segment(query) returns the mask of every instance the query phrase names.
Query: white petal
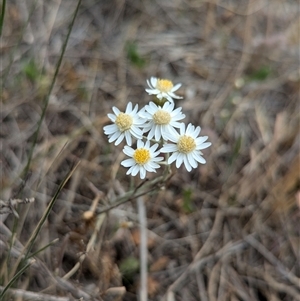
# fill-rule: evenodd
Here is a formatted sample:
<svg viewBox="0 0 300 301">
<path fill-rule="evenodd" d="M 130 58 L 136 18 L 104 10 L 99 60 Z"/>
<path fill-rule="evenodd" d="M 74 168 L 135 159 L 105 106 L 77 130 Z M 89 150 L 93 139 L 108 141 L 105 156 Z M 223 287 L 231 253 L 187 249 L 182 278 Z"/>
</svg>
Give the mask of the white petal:
<svg viewBox="0 0 300 301">
<path fill-rule="evenodd" d="M 174 103 L 173 99 L 172 98 L 169 94 L 166 93 L 162 93 L 162 95 L 160 99 L 163 97 L 165 98 L 172 103 Z"/>
<path fill-rule="evenodd" d="M 125 135 L 123 134 L 125 133 L 121 133 L 117 140 L 116 139 L 115 145 L 119 145 L 122 141 L 123 140 Z"/>
<path fill-rule="evenodd" d="M 112 122 L 115 122 L 116 120 L 116 116 L 113 114 L 110 113 L 108 114 L 107 115 Z"/>
<path fill-rule="evenodd" d="M 211 142 L 206 142 L 202 144 L 201 145 L 196 147 L 197 150 L 200 150 L 208 148 L 210 145 L 211 147 Z"/>
<path fill-rule="evenodd" d="M 132 171 L 132 175 L 134 176 L 138 175 L 137 174 L 140 170 L 140 168 L 138 164 L 137 163 L 134 167 L 133 165 Z"/>
<path fill-rule="evenodd" d="M 187 156 L 187 158 L 190 164 L 193 168 L 196 168 L 198 165 L 192 154 L 193 153 L 189 153 Z"/>
<path fill-rule="evenodd" d="M 143 134 L 142 130 L 137 127 L 133 125 L 130 130 L 130 133 L 138 139 L 142 139 Z"/>
<path fill-rule="evenodd" d="M 199 146 L 200 145 L 208 139 L 208 136 L 201 136 L 195 139 L 195 141 L 197 146 Z"/>
<path fill-rule="evenodd" d="M 155 140 L 158 141 L 160 140 L 161 136 L 161 125 L 156 125 L 155 130 Z"/>
<path fill-rule="evenodd" d="M 123 151 L 127 156 L 132 157 L 134 153 L 134 149 L 128 146 L 124 146 Z"/>
<path fill-rule="evenodd" d="M 144 145 L 145 148 L 148 149 L 150 148 L 150 141 L 148 140 L 147 139 Z"/>
<path fill-rule="evenodd" d="M 172 92 L 168 92 L 168 93 L 170 96 L 171 97 L 177 99 L 183 99 L 183 97 L 177 95 Z"/>
<path fill-rule="evenodd" d="M 193 154 L 194 159 L 200 163 L 203 164 L 207 163 L 206 162 L 206 160 L 198 153 L 194 151 Z"/>
<path fill-rule="evenodd" d="M 126 167 L 130 167 L 134 165 L 135 165 L 135 163 L 134 159 L 130 158 L 130 159 L 123 160 L 121 163 L 122 166 Z"/>
<path fill-rule="evenodd" d="M 115 133 L 117 130 L 118 132 L 118 127 L 114 124 L 110 125 L 108 125 L 103 128 L 104 129 L 104 133 L 107 135 L 109 135 Z"/>
<path fill-rule="evenodd" d="M 147 111 L 152 114 L 156 112 L 159 108 L 158 107 L 154 102 L 150 102 L 148 106 L 147 107 Z"/>
<path fill-rule="evenodd" d="M 148 139 L 152 139 L 155 134 L 156 127 L 157 126 L 153 125 L 149 133 L 148 134 L 148 138 L 147 136 Z"/>
<path fill-rule="evenodd" d="M 191 136 L 194 131 L 193 125 L 190 123 L 189 123 L 186 129 L 186 134 Z"/>
<path fill-rule="evenodd" d="M 189 172 L 193 169 L 192 168 L 187 158 L 187 156 L 185 156 L 183 157 L 184 161 L 184 164 L 186 168 Z"/>
<path fill-rule="evenodd" d="M 175 85 L 171 90 L 171 92 L 174 92 L 179 89 L 182 85 L 183 84 L 179 83 Z"/>
<path fill-rule="evenodd" d="M 127 170 L 126 175 L 128 175 L 132 173 L 133 167 L 134 166 L 130 167 L 128 171 Z"/>
<path fill-rule="evenodd" d="M 115 132 L 109 139 L 109 143 L 110 143 L 116 140 L 121 134 L 119 131 L 117 132 Z"/>
<path fill-rule="evenodd" d="M 135 114 L 136 116 L 136 114 L 138 110 L 138 104 L 136 104 L 132 112 L 133 117 Z"/>
<path fill-rule="evenodd" d="M 168 164 L 170 164 L 174 162 L 178 157 L 178 152 L 173 153 L 171 156 L 170 156 L 168 160 Z"/>
<path fill-rule="evenodd" d="M 147 79 L 146 81 L 149 87 L 152 88 L 153 88 L 149 80 Z"/>
<path fill-rule="evenodd" d="M 117 107 L 112 107 L 112 109 L 116 116 L 119 115 L 120 111 Z"/>
<path fill-rule="evenodd" d="M 154 162 L 159 162 L 165 159 L 162 157 L 153 157 L 151 160 Z"/>
<path fill-rule="evenodd" d="M 130 101 L 127 105 L 125 113 L 128 114 L 130 114 L 132 111 L 132 104 Z"/>
<path fill-rule="evenodd" d="M 177 151 L 177 145 L 175 144 L 165 144 L 160 150 L 160 152 L 165 153 L 173 152 Z"/>
<path fill-rule="evenodd" d="M 159 91 L 155 89 L 145 89 L 146 92 L 150 95 L 154 95 L 158 93 L 159 93 Z"/>
<path fill-rule="evenodd" d="M 160 92 L 158 93 L 157 93 L 156 97 L 161 100 L 163 96 L 161 91 L 157 90 Z"/>
<path fill-rule="evenodd" d="M 197 126 L 193 134 L 192 135 L 192 136 L 195 140 L 198 136 L 201 130 L 200 126 Z"/>
<path fill-rule="evenodd" d="M 154 162 L 149 162 L 145 165 L 145 169 L 147 164 L 147 168 L 150 167 L 150 168 L 155 169 L 160 168 L 160 165 Z"/>
<path fill-rule="evenodd" d="M 141 167 L 140 170 L 140 178 L 143 179 L 144 179 L 146 175 L 146 171 L 144 167 Z"/>
<path fill-rule="evenodd" d="M 180 134 L 181 136 L 185 134 L 185 124 L 183 123 L 181 123 L 180 128 Z"/>
<path fill-rule="evenodd" d="M 180 128 L 180 124 L 182 123 L 175 121 L 171 121 L 170 124 L 171 126 L 176 128 Z"/>
<path fill-rule="evenodd" d="M 151 77 L 150 82 L 151 80 L 151 85 L 155 88 L 156 88 L 157 82 L 157 78 L 155 77 Z"/>
<path fill-rule="evenodd" d="M 132 140 L 130 132 L 128 130 L 126 131 L 125 132 L 126 143 L 130 146 L 132 145 Z"/>
<path fill-rule="evenodd" d="M 154 153 L 158 147 L 159 145 L 160 144 L 156 143 L 150 147 L 150 151 Z"/>
<path fill-rule="evenodd" d="M 144 146 L 144 142 L 141 140 L 137 140 L 137 148 L 143 148 Z"/>
<path fill-rule="evenodd" d="M 166 102 L 163 107 L 163 109 L 169 112 L 172 112 L 174 108 L 175 104 L 174 103 L 170 103 Z"/>
<path fill-rule="evenodd" d="M 144 165 L 145 170 L 149 172 L 156 172 L 155 168 L 151 167 L 149 163 L 148 163 Z"/>
<path fill-rule="evenodd" d="M 174 127 L 170 125 L 167 127 L 167 131 L 165 132 L 169 133 L 169 135 L 176 137 L 178 135 L 177 131 L 173 128 Z"/>
<path fill-rule="evenodd" d="M 178 153 L 176 163 L 176 167 L 179 168 L 183 162 L 184 155 L 182 153 Z"/>
</svg>

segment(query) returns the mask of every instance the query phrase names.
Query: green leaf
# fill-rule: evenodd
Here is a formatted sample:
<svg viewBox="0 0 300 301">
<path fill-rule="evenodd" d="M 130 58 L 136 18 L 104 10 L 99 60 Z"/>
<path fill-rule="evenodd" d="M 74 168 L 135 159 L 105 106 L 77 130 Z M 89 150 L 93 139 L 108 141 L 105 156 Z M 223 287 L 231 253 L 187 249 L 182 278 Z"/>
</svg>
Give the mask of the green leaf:
<svg viewBox="0 0 300 301">
<path fill-rule="evenodd" d="M 137 47 L 137 45 L 133 42 L 127 42 L 125 49 L 126 49 L 127 58 L 129 59 L 131 63 L 139 68 L 140 68 L 144 67 L 146 62 L 144 58 L 142 58 L 138 52 Z"/>
<path fill-rule="evenodd" d="M 40 73 L 36 64 L 34 60 L 30 60 L 28 61 L 23 63 L 22 70 L 22 71 L 32 82 L 36 81 L 40 75 Z"/>
<path fill-rule="evenodd" d="M 229 164 L 232 165 L 239 155 L 242 144 L 242 136 L 239 136 L 239 137 L 236 141 L 234 145 L 234 148 L 232 152 L 232 155 L 231 155 Z"/>
<path fill-rule="evenodd" d="M 188 190 L 184 190 L 183 195 L 183 203 L 182 207 L 184 211 L 184 212 L 189 213 L 193 212 L 192 194 L 192 190 L 190 189 L 186 189 Z"/>
<path fill-rule="evenodd" d="M 139 268 L 139 261 L 134 257 L 128 257 L 122 261 L 119 267 L 121 274 L 122 272 L 123 277 L 127 277 L 127 278 L 131 277 L 136 273 L 138 272 Z"/>
<path fill-rule="evenodd" d="M 271 69 L 269 66 L 262 66 L 261 68 L 253 72 L 249 77 L 250 80 L 257 81 L 262 81 L 266 79 L 270 76 L 272 70 Z"/>
</svg>

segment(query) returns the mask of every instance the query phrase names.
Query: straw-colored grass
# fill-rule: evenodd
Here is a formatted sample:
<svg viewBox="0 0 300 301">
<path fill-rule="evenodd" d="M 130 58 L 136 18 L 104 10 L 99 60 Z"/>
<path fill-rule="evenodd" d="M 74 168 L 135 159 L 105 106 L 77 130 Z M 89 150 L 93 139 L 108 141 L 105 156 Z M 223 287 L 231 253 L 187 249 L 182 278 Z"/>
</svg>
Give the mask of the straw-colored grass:
<svg viewBox="0 0 300 301">
<path fill-rule="evenodd" d="M 138 300 L 140 283 L 140 257 L 148 259 L 148 300 L 185 301 L 280 301 L 300 300 L 300 164 L 299 97 L 300 93 L 299 44 L 300 21 L 298 1 L 238 0 L 114 1 L 71 1 L 18 0 L 3 2 L 0 8 L 1 60 L 0 189 L 0 300 L 94 300 L 129 301 Z M 120 164 L 124 157 L 121 146 L 109 144 L 102 127 L 109 123 L 107 116 L 113 105 L 123 109 L 129 101 L 142 107 L 152 99 L 145 91 L 147 79 L 152 76 L 167 78 L 182 85 L 179 94 L 185 98 L 176 102 L 186 115 L 185 121 L 202 126 L 201 134 L 209 136 L 212 146 L 203 152 L 208 163 L 188 173 L 183 166 L 179 170 L 172 166 L 172 174 L 149 174 L 148 179 L 137 187 Z M 147 248 L 140 249 L 140 221 L 147 226 Z M 136 203 L 138 198 L 144 202 L 148 220 L 141 220 Z"/>
</svg>

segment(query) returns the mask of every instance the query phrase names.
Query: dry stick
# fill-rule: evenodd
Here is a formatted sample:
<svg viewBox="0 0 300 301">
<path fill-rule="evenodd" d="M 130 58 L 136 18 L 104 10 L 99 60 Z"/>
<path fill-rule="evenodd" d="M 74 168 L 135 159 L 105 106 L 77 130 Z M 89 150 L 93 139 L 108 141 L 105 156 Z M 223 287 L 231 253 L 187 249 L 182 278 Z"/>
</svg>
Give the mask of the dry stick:
<svg viewBox="0 0 300 301">
<path fill-rule="evenodd" d="M 95 299 L 83 291 L 78 288 L 74 287 L 72 283 L 68 282 L 64 279 L 58 277 L 54 278 L 54 277 L 45 264 L 38 259 L 30 265 L 33 268 L 40 273 L 42 273 L 42 276 L 48 279 L 49 282 L 50 278 L 54 283 L 67 292 L 70 292 L 75 296 L 79 298 L 84 297 L 85 299 L 83 300 L 92 300 L 96 301 L 102 299 Z M 22 256 L 21 251 L 20 251 L 15 248 L 11 248 L 10 251 L 11 252 L 13 256 L 18 257 L 24 256 L 23 254 Z M 6 247 L 5 244 L 0 241 L 0 249 Z M 54 299 L 58 297 L 54 297 L 53 299 L 37 299 L 40 300 L 60 300 L 58 299 Z M 65 300 L 74 300 L 69 298 Z M 9 289 L 8 292 L 11 292 L 11 289 Z M 45 294 L 39 294 L 40 297 L 40 295 L 45 296 L 43 295 Z M 30 300 L 36 300 L 31 298 L 30 298 Z M 51 296 L 49 295 L 45 295 L 46 296 Z"/>
<path fill-rule="evenodd" d="M 86 252 L 82 254 L 79 258 L 79 260 L 69 272 L 63 276 L 64 279 L 68 279 L 74 275 L 80 267 L 82 263 L 85 259 L 86 258 L 86 254 L 93 248 L 98 234 L 106 216 L 107 215 L 103 213 L 98 215 L 96 225 L 94 229 L 93 233 L 88 243 L 86 248 Z M 89 183 L 89 186 L 91 189 L 96 195 L 89 210 L 85 211 L 84 215 L 88 218 L 89 218 L 94 215 L 97 206 L 100 200 L 103 196 L 103 192 L 99 191 L 92 183 Z"/>
<path fill-rule="evenodd" d="M 137 197 L 138 212 L 140 227 L 140 280 L 140 301 L 147 301 L 147 294 L 148 296 L 147 287 L 147 252 L 147 223 L 146 210 L 143 196 Z"/>
<path fill-rule="evenodd" d="M 201 299 L 201 301 L 208 301 L 208 298 L 204 282 L 204 278 L 202 273 L 203 272 L 198 270 L 197 272 L 196 270 L 196 276 L 197 282 L 199 293 L 199 295 Z"/>
<path fill-rule="evenodd" d="M 298 290 L 293 287 L 284 283 L 280 282 L 280 283 L 275 280 L 270 274 L 262 270 L 261 268 L 257 267 L 253 267 L 248 264 L 243 262 L 239 262 L 239 268 L 242 272 L 247 273 L 246 277 L 248 282 L 252 283 L 256 286 L 258 286 L 264 289 L 268 286 L 277 292 L 283 292 L 292 296 L 295 300 L 300 301 L 300 296 Z"/>
<path fill-rule="evenodd" d="M 297 287 L 299 287 L 300 281 L 300 279 L 297 277 L 282 264 L 271 252 L 267 250 L 265 246 L 263 245 L 252 236 L 249 236 L 245 238 L 245 242 L 246 241 L 262 255 L 272 264 L 274 265 L 281 274 L 293 284 Z"/>
<path fill-rule="evenodd" d="M 235 269 L 228 265 L 227 268 L 227 270 L 228 276 L 226 280 L 227 280 L 228 284 L 231 288 L 242 300 L 249 301 L 253 301 L 252 297 L 248 294 L 247 289 L 243 284 L 240 278 L 242 278 L 238 274 Z M 234 284 L 232 281 L 229 280 L 234 280 Z"/>
<path fill-rule="evenodd" d="M 269 274 L 266 272 L 265 272 L 263 277 L 268 285 L 274 289 L 278 291 L 287 293 L 288 294 L 294 298 L 295 300 L 300 301 L 300 295 L 298 290 L 286 284 L 278 282 Z M 298 288 L 299 290 L 299 285 L 300 283 L 298 283 Z"/>
<path fill-rule="evenodd" d="M 79 260 L 75 265 L 68 273 L 63 276 L 64 279 L 68 279 L 73 276 L 80 267 L 82 263 L 85 259 L 86 258 L 86 254 L 91 250 L 95 243 L 96 239 L 97 236 L 103 223 L 106 216 L 106 214 L 100 214 L 97 219 L 96 226 L 92 235 L 87 245 L 86 252 L 79 257 Z"/>
<path fill-rule="evenodd" d="M 203 258 L 194 260 L 180 277 L 169 287 L 167 292 L 164 297 L 164 300 L 170 300 L 166 298 L 168 295 L 172 295 L 174 291 L 177 291 L 181 289 L 185 284 L 188 278 L 189 274 L 198 270 L 202 269 L 203 266 L 210 261 L 213 261 L 218 260 L 227 256 L 243 250 L 248 244 L 245 240 L 240 240 L 234 243 L 230 243 L 221 248 L 220 250 L 215 253 L 214 253 Z"/>
<path fill-rule="evenodd" d="M 226 272 L 229 260 L 231 259 L 227 258 L 223 260 L 222 259 L 220 274 L 220 280 L 218 290 L 217 299 L 218 301 L 222 301 L 227 300 L 226 292 L 227 292 L 228 287 L 226 284 L 225 280 L 226 276 Z M 224 223 L 223 232 L 223 243 L 224 245 L 230 242 L 232 239 L 231 231 L 226 223 Z"/>
<path fill-rule="evenodd" d="M 228 85 L 221 89 L 219 93 L 217 94 L 213 103 L 205 114 L 203 118 L 203 123 L 205 124 L 211 119 L 215 112 L 219 110 L 223 104 L 224 101 L 232 91 L 234 86 L 233 81 L 239 78 L 246 67 L 251 58 L 251 54 L 249 50 L 251 46 L 251 37 L 252 23 L 253 15 L 249 12 L 251 12 L 251 7 L 252 1 L 249 0 L 246 15 L 247 17 L 245 26 L 244 37 L 244 42 L 242 55 L 239 63 L 237 67 L 235 68 L 233 77 Z"/>
<path fill-rule="evenodd" d="M 56 276 L 57 284 L 66 291 L 71 293 L 75 298 L 78 298 L 84 300 L 102 301 L 102 298 L 98 297 L 99 298 L 95 298 L 87 293 L 78 288 L 73 285 L 68 281 L 64 279 L 57 277 Z"/>
<path fill-rule="evenodd" d="M 210 301 L 215 301 L 219 300 L 217 298 L 218 285 L 220 280 L 221 267 L 222 263 L 220 261 L 216 263 L 212 269 L 210 275 L 209 274 L 208 287 L 208 296 Z"/>
<path fill-rule="evenodd" d="M 194 260 L 197 260 L 201 258 L 211 252 L 212 248 L 214 245 L 214 240 L 218 237 L 221 230 L 224 218 L 224 214 L 222 210 L 219 208 L 218 207 L 215 218 L 213 226 L 209 235 L 202 247 L 196 255 Z"/>
<path fill-rule="evenodd" d="M 194 263 L 200 261 L 202 257 L 203 257 L 211 251 L 213 245 L 213 241 L 219 234 L 221 227 L 223 223 L 224 215 L 222 211 L 218 208 L 215 219 L 213 227 L 209 235 L 209 236 L 202 247 L 196 255 L 194 259 Z M 171 292 L 172 291 L 177 290 L 184 286 L 184 284 L 187 279 L 187 275 L 189 274 L 191 267 L 194 264 L 192 263 L 184 273 L 168 288 L 167 295 L 168 300 L 170 300 Z M 220 205 L 224 203 L 224 199 L 220 199 L 219 202 Z"/>
<path fill-rule="evenodd" d="M 39 300 L 48 301 L 70 301 L 72 300 L 68 297 L 62 297 L 54 296 L 46 294 L 39 293 L 33 292 L 28 291 L 20 289 L 9 289 L 8 292 L 10 294 L 14 297 L 20 298 L 33 301 L 41 301 Z M 2 291 L 4 290 L 4 286 L 0 286 L 0 291 Z"/>
<path fill-rule="evenodd" d="M 133 200 L 134 199 L 142 196 L 149 193 L 154 190 L 164 185 L 172 176 L 173 175 L 168 175 L 167 177 L 163 176 L 158 177 L 147 182 L 143 185 L 131 190 L 127 192 L 123 195 L 110 202 L 113 205 L 110 205 L 103 209 L 97 209 L 97 214 L 103 213 L 107 212 L 116 207 L 125 203 Z M 147 190 L 144 190 L 149 187 L 152 187 Z"/>
</svg>

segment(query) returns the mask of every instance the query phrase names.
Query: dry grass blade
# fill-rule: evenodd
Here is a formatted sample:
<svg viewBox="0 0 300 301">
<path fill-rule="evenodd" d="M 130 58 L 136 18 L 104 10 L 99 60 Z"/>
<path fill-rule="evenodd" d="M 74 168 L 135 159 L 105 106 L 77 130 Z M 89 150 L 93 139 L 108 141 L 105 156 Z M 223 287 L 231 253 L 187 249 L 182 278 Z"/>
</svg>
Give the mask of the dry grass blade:
<svg viewBox="0 0 300 301">
<path fill-rule="evenodd" d="M 299 128 L 300 124 L 299 103 L 300 84 L 299 61 L 299 0 L 235 0 L 120 1 L 90 0 L 82 1 L 4 0 L 0 10 L 1 58 L 0 175 L 0 284 L 2 292 L 8 283 L 31 258 L 37 260 L 7 290 L 12 301 L 40 298 L 113 300 L 136 301 L 141 283 L 140 262 L 141 233 L 136 199 L 144 198 L 147 237 L 142 234 L 149 267 L 147 284 L 148 296 L 152 301 L 246 300 L 299 301 L 299 291 L 300 143 Z M 183 98 L 175 100 L 175 107 L 180 107 L 186 117 L 181 121 L 201 126 L 200 136 L 207 136 L 212 146 L 202 151 L 206 162 L 188 172 L 183 163 L 178 169 L 175 164 L 146 175 L 147 179 L 138 186 L 122 165 L 124 140 L 117 146 L 109 142 L 102 128 L 112 122 L 108 116 L 114 107 L 124 111 L 129 101 L 141 109 L 153 98 L 144 92 L 151 77 L 171 80 L 174 84 L 183 83 L 175 94 Z M 80 161 L 80 165 L 68 182 L 65 175 Z M 25 205 L 26 198 L 36 200 Z"/>
<path fill-rule="evenodd" d="M 42 300 L 47 301 L 69 301 L 72 300 L 68 297 L 63 297 L 53 296 L 45 294 L 32 292 L 26 290 L 18 289 L 10 289 L 8 292 L 11 296 L 19 298 L 21 298 L 33 301 L 38 301 Z M 0 291 L 2 291 L 5 289 L 2 287 L 0 287 Z"/>
<path fill-rule="evenodd" d="M 14 275 L 3 289 L 0 294 L 0 300 L 4 300 L 3 299 L 5 295 L 9 289 L 26 270 L 33 264 L 34 264 L 35 260 L 31 260 L 31 261 L 26 263 L 24 266 L 19 269 L 18 270 L 15 275 Z"/>
</svg>

